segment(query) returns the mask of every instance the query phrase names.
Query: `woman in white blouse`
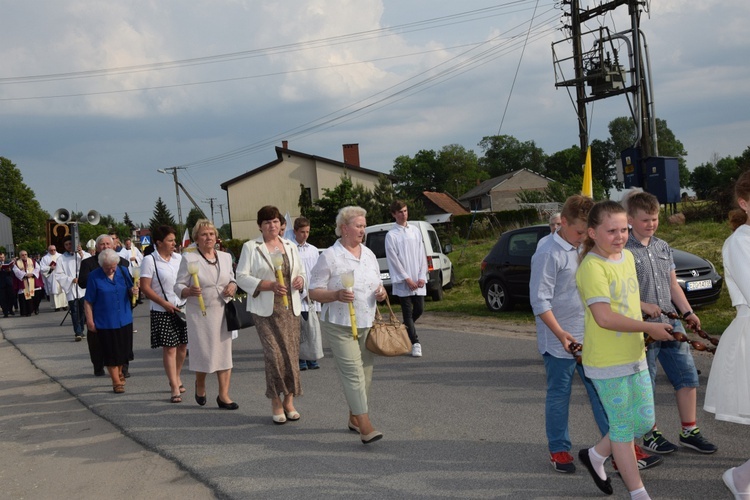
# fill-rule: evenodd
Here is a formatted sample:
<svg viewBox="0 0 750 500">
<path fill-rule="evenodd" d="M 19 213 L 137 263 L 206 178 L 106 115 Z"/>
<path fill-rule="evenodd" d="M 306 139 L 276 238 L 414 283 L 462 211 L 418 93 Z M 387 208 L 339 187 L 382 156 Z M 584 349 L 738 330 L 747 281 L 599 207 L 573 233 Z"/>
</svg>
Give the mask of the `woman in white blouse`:
<svg viewBox="0 0 750 500">
<path fill-rule="evenodd" d="M 181 371 L 186 357 L 188 338 L 186 321 L 181 317 L 184 300 L 178 298 L 173 290 L 180 265 L 181 255 L 176 252 L 176 232 L 171 226 L 160 226 L 154 230 L 152 236 L 156 250 L 144 258 L 141 263 L 140 289 L 150 302 L 151 349 L 162 348 L 163 363 L 171 390 L 171 403 L 182 403 L 182 393 L 186 392 L 181 380 Z"/>
<path fill-rule="evenodd" d="M 376 313 L 376 302 L 386 299 L 386 292 L 382 285 L 378 263 L 374 253 L 362 244 L 366 226 L 366 211 L 359 207 L 349 206 L 341 209 L 336 219 L 336 235 L 340 237 L 335 244 L 324 251 L 313 269 L 309 288 L 310 298 L 323 304 L 321 312 L 321 329 L 331 347 L 350 411 L 348 429 L 359 433 L 364 445 L 382 439 L 382 434 L 375 430 L 369 418 L 368 395 L 371 381 L 374 355 L 366 349 L 365 342 Z M 352 291 L 347 290 L 342 283 L 341 274 L 353 270 L 354 284 Z M 349 307 L 349 303 L 353 303 L 358 336 L 357 341 L 353 337 Z"/>
</svg>

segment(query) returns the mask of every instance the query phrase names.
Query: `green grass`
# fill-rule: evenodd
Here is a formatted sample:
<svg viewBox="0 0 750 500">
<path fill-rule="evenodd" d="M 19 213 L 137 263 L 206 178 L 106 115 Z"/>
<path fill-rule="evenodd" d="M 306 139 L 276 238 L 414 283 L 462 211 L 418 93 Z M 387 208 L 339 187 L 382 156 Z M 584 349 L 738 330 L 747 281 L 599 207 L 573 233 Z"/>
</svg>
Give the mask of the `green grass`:
<svg viewBox="0 0 750 500">
<path fill-rule="evenodd" d="M 429 299 L 425 302 L 425 310 L 433 312 L 457 313 L 481 317 L 494 317 L 518 323 L 534 323 L 534 317 L 530 307 L 518 305 L 511 311 L 500 313 L 488 311 L 478 285 L 481 262 L 497 240 L 496 237 L 491 239 L 473 240 L 460 244 L 454 244 L 454 250 L 449 256 L 453 264 L 455 275 L 455 286 L 449 290 L 445 290 L 444 300 L 436 303 Z M 727 223 L 698 222 L 680 226 L 667 224 L 663 219 L 657 235 L 673 246 L 708 259 L 716 266 L 718 272 L 723 275 L 721 250 L 724 240 L 732 233 Z M 712 335 L 720 335 L 736 315 L 725 286 L 717 303 L 696 310 L 703 324 L 703 329 Z"/>
</svg>

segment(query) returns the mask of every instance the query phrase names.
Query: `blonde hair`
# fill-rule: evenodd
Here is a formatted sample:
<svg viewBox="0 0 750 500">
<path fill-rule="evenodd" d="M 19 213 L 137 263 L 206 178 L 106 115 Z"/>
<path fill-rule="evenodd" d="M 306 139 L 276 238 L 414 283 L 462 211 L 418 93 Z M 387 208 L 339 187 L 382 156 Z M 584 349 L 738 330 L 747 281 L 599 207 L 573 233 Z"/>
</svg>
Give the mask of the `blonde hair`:
<svg viewBox="0 0 750 500">
<path fill-rule="evenodd" d="M 362 217 L 366 217 L 367 211 L 359 206 L 347 206 L 340 209 L 337 215 L 336 220 L 336 225 L 335 232 L 336 236 L 340 237 L 342 233 L 341 232 L 341 226 L 348 224 L 355 218 L 360 216 Z"/>
<path fill-rule="evenodd" d="M 215 226 L 210 220 L 204 218 L 198 220 L 192 230 L 191 235 L 193 241 L 196 241 L 199 233 L 202 229 L 207 228 L 213 229 L 214 233 L 218 238 L 218 233 Z"/>
<path fill-rule="evenodd" d="M 605 200 L 594 204 L 588 214 L 587 227 L 594 229 L 596 228 L 604 222 L 604 217 L 610 215 L 624 213 L 626 213 L 625 209 L 617 202 L 609 200 Z M 588 254 L 595 245 L 594 239 L 593 241 L 588 234 L 583 244 L 583 248 L 580 257 L 580 261 Z"/>
</svg>

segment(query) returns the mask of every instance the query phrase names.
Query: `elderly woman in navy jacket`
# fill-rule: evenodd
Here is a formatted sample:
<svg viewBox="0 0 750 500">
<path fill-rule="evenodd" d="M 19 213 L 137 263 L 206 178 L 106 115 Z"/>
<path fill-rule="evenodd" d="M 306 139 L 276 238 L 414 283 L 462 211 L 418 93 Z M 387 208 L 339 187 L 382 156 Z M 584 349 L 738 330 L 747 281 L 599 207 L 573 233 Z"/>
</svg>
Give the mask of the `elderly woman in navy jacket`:
<svg viewBox="0 0 750 500">
<path fill-rule="evenodd" d="M 305 281 L 305 271 L 295 244 L 281 237 L 280 230 L 282 217 L 277 207 L 265 206 L 258 211 L 257 220 L 261 233 L 261 237 L 244 243 L 236 271 L 237 284 L 249 294 L 248 308 L 251 313 L 264 350 L 266 385 L 266 396 L 271 399 L 273 423 L 278 424 L 299 420 L 300 416 L 294 406 L 294 397 L 302 394 L 298 361 L 301 302 L 298 291 L 303 289 Z M 280 263 L 283 282 L 277 278 L 277 268 Z"/>
<path fill-rule="evenodd" d="M 120 257 L 113 249 L 107 249 L 99 253 L 97 257 L 100 267 L 91 272 L 88 276 L 84 307 L 87 329 L 91 332 L 97 332 L 103 360 L 112 380 L 114 393 L 125 393 L 125 378 L 122 367 L 129 361 L 133 343 L 133 317 L 131 307 L 131 297 L 138 296 L 139 290 L 135 285 L 126 267 L 119 265 Z"/>
</svg>

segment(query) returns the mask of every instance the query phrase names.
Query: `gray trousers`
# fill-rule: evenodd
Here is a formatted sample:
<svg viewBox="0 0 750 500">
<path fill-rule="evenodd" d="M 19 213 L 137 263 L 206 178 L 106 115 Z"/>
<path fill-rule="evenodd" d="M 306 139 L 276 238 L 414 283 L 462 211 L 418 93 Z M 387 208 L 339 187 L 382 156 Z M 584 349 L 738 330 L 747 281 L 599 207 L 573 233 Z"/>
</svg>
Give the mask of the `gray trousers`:
<svg viewBox="0 0 750 500">
<path fill-rule="evenodd" d="M 330 323 L 321 319 L 321 329 L 329 344 L 333 353 L 334 360 L 344 391 L 347 403 L 353 415 L 368 414 L 368 397 L 372 376 L 373 362 L 375 355 L 365 348 L 365 342 L 370 328 L 358 328 L 358 338 L 356 342 L 352 337 L 351 327 Z"/>
</svg>

